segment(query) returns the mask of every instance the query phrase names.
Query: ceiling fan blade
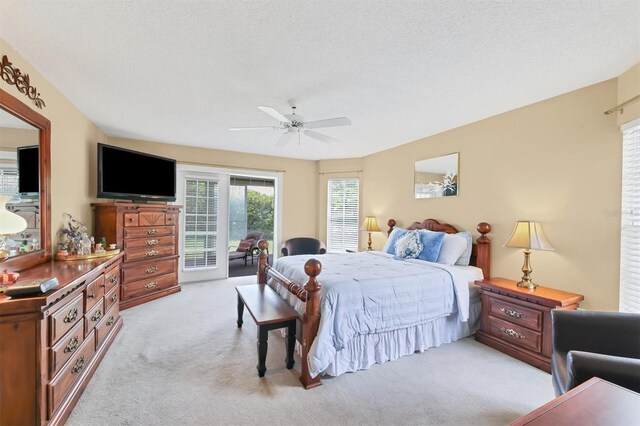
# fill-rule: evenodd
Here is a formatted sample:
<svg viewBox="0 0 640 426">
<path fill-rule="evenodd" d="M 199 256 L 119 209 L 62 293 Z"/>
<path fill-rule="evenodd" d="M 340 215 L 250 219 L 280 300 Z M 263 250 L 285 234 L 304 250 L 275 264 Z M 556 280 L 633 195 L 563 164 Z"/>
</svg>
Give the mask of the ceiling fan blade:
<svg viewBox="0 0 640 426">
<path fill-rule="evenodd" d="M 291 121 L 282 114 L 273 108 L 268 106 L 258 106 L 259 109 L 277 120 L 284 123 L 291 123 Z"/>
<path fill-rule="evenodd" d="M 304 130 L 304 134 L 310 137 L 321 141 L 327 143 L 338 142 L 342 142 L 341 140 L 322 134 L 312 130 Z"/>
<path fill-rule="evenodd" d="M 280 127 L 274 126 L 259 126 L 257 127 L 239 127 L 229 128 L 230 131 L 235 131 L 254 130 L 260 130 L 273 129 L 277 129 Z"/>
<path fill-rule="evenodd" d="M 285 132 L 278 140 L 275 146 L 278 147 L 282 147 L 286 145 L 290 140 L 292 136 L 292 133 L 290 132 Z"/>
<path fill-rule="evenodd" d="M 304 127 L 308 129 L 320 128 L 327 127 L 334 127 L 351 125 L 352 124 L 351 120 L 346 117 L 340 117 L 336 118 L 326 119 L 321 120 L 317 120 L 304 123 Z"/>
</svg>

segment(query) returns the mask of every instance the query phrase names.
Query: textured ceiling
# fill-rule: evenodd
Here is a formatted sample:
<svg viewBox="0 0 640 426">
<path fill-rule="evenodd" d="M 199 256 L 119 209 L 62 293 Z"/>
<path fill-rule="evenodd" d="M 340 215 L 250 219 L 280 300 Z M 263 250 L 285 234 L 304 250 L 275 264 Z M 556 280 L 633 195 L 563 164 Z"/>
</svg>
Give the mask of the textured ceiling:
<svg viewBox="0 0 640 426">
<path fill-rule="evenodd" d="M 26 1 L 0 0 L 0 36 L 16 49 L 108 135 L 307 159 L 360 157 L 617 76 L 640 59 L 640 0 L 619 0 L 410 1 L 396 0 L 314 1 L 294 0 L 248 1 L 82 1 L 78 0 Z M 353 126 L 322 131 L 345 142 L 328 145 L 312 139 L 292 140 L 287 147 L 274 147 L 279 134 L 272 131 L 229 132 L 228 127 L 278 124 L 255 107 L 266 104 L 288 114 L 288 102 L 294 99 L 300 113 L 307 121 L 345 115 L 353 121 Z"/>
</svg>

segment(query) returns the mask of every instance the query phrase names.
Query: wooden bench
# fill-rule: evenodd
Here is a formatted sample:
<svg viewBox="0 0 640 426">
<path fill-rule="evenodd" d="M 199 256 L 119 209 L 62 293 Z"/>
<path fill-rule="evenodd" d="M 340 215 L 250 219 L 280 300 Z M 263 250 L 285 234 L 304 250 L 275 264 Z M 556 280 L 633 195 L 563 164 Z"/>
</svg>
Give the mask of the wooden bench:
<svg viewBox="0 0 640 426">
<path fill-rule="evenodd" d="M 287 342 L 286 369 L 292 369 L 294 365 L 294 353 L 296 333 L 296 322 L 298 318 L 298 313 L 281 298 L 272 288 L 265 284 L 254 284 L 234 287 L 238 294 L 238 303 L 237 308 L 238 314 L 237 327 L 242 328 L 244 307 L 246 306 L 257 326 L 258 363 L 257 368 L 259 377 L 263 377 L 266 371 L 266 359 L 268 343 L 268 331 L 287 327 Z"/>
</svg>

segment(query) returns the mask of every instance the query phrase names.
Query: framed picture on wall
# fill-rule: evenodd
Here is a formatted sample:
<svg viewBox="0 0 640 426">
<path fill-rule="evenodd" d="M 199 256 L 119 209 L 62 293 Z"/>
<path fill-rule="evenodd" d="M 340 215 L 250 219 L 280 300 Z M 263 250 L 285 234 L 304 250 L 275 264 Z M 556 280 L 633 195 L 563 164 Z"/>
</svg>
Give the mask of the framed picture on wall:
<svg viewBox="0 0 640 426">
<path fill-rule="evenodd" d="M 458 169 L 459 167 L 459 152 L 418 161 L 415 162 L 414 177 L 414 194 L 416 199 L 445 197 L 458 195 L 459 189 Z"/>
</svg>

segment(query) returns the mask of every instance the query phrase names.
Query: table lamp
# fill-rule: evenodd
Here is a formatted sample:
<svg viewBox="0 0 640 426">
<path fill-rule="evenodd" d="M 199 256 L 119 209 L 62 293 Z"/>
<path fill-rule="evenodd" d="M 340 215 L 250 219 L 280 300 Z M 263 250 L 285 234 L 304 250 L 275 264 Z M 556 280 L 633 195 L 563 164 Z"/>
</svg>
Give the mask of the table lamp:
<svg viewBox="0 0 640 426">
<path fill-rule="evenodd" d="M 377 223 L 376 217 L 372 216 L 366 216 L 362 225 L 361 230 L 368 232 L 368 246 L 367 251 L 372 251 L 372 247 L 371 232 L 380 232 L 380 229 Z"/>
<path fill-rule="evenodd" d="M 12 198 L 8 196 L 0 196 L 0 262 L 9 256 L 9 252 L 4 247 L 4 243 L 7 235 L 15 234 L 21 232 L 27 228 L 27 223 L 25 219 L 17 214 L 9 211 L 6 208 L 6 202 Z"/>
<path fill-rule="evenodd" d="M 516 284 L 520 287 L 528 287 L 531 291 L 538 285 L 533 283 L 530 276 L 532 269 L 530 263 L 531 250 L 554 250 L 544 234 L 541 223 L 530 221 L 517 221 L 512 234 L 508 241 L 504 245 L 508 247 L 524 248 L 524 263 L 522 269 L 523 275 L 521 281 Z"/>
</svg>

